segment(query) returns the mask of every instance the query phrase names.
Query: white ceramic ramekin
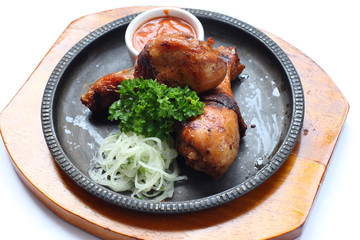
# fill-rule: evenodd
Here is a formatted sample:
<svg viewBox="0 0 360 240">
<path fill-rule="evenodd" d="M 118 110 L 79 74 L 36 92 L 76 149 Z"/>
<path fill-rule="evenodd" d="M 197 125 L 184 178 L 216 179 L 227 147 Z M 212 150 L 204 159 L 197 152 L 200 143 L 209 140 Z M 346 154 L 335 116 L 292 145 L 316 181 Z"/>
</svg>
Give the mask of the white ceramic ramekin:
<svg viewBox="0 0 360 240">
<path fill-rule="evenodd" d="M 134 32 L 138 29 L 138 27 L 151 19 L 158 17 L 169 16 L 176 17 L 186 21 L 193 26 L 199 40 L 204 40 L 204 32 L 203 27 L 201 23 L 194 15 L 187 11 L 179 8 L 169 7 L 162 7 L 158 8 L 155 8 L 144 12 L 140 14 L 131 21 L 126 30 L 125 36 L 125 40 L 127 48 L 129 52 L 130 57 L 134 63 L 139 52 L 134 48 L 132 40 Z"/>
</svg>

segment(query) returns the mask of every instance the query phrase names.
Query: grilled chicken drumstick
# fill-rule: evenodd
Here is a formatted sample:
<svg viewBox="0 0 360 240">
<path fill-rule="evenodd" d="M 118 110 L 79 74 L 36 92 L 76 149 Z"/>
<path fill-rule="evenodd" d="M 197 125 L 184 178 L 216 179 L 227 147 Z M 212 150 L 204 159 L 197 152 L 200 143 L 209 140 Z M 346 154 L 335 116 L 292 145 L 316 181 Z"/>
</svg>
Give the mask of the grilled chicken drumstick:
<svg viewBox="0 0 360 240">
<path fill-rule="evenodd" d="M 89 87 L 88 92 L 82 95 L 81 98 L 82 103 L 86 106 L 93 112 L 101 112 L 108 109 L 111 105 L 111 104 L 119 99 L 118 87 L 124 79 L 133 79 L 134 77 L 133 73 L 135 69 L 131 68 L 119 72 L 115 72 L 107 75 L 99 79 L 93 84 Z"/>
<path fill-rule="evenodd" d="M 198 93 L 201 93 L 214 88 L 221 83 L 225 76 L 226 72 L 226 63 L 217 50 L 213 49 L 211 45 L 204 41 L 200 41 L 187 33 L 181 32 L 164 35 L 158 37 L 146 45 L 139 55 L 135 64 L 135 77 L 144 77 L 144 79 L 156 79 L 161 83 L 171 86 L 186 86 Z"/>
<path fill-rule="evenodd" d="M 240 138 L 244 136 L 247 127 L 241 116 L 239 108 L 233 97 L 230 81 L 241 73 L 245 66 L 240 63 L 237 51 L 233 48 L 218 47 L 218 49 L 227 61 L 227 73 L 222 83 L 214 89 L 202 96 L 202 99 L 205 103 L 205 112 L 201 115 L 195 118 L 181 123 L 176 126 L 176 146 L 178 151 L 185 159 L 187 165 L 199 171 L 202 171 L 215 178 L 220 178 L 228 169 L 234 161 L 238 153 Z"/>
</svg>

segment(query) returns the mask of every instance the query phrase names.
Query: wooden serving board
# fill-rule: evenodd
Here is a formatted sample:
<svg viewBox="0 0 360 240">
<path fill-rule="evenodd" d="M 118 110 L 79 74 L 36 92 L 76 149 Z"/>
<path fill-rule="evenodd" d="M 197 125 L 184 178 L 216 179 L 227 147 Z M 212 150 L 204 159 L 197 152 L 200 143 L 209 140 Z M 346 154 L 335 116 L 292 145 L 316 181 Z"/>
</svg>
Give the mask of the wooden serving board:
<svg viewBox="0 0 360 240">
<path fill-rule="evenodd" d="M 293 239 L 301 234 L 302 227 L 308 215 L 348 112 L 349 106 L 345 98 L 327 74 L 307 56 L 286 42 L 270 33 L 266 33 L 289 55 L 299 73 L 304 89 L 306 111 L 302 133 L 294 150 L 280 169 L 263 184 L 245 196 L 219 207 L 199 212 L 170 215 L 147 214 L 116 207 L 96 198 L 78 186 L 60 169 L 52 158 L 43 137 L 40 116 L 42 94 L 49 77 L 56 64 L 73 45 L 89 33 L 105 24 L 129 14 L 145 10 L 152 7 L 131 7 L 107 11 L 85 16 L 71 23 L 59 38 L 14 98 L 1 114 L 0 119 L 2 137 L 13 162 L 16 171 L 28 188 L 49 208 L 65 220 L 103 239 L 263 239 L 267 238 L 286 239 Z"/>
</svg>

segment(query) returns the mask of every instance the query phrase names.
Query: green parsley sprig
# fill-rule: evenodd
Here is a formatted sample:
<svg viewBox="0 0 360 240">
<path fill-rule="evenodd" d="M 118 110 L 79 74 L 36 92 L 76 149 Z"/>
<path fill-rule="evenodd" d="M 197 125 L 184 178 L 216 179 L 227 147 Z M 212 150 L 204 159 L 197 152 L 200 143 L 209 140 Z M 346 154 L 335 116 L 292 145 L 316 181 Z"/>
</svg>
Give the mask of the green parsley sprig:
<svg viewBox="0 0 360 240">
<path fill-rule="evenodd" d="M 112 104 L 109 110 L 110 115 L 107 119 L 112 120 L 120 120 L 119 127 L 123 132 L 131 132 L 148 137 L 154 136 L 166 141 L 174 130 L 173 127 L 176 121 L 184 121 L 190 117 L 194 117 L 200 115 L 204 112 L 204 103 L 200 101 L 198 95 L 187 87 L 169 87 L 154 80 L 137 79 L 133 79 L 123 80 L 119 87 L 120 99 Z"/>
</svg>

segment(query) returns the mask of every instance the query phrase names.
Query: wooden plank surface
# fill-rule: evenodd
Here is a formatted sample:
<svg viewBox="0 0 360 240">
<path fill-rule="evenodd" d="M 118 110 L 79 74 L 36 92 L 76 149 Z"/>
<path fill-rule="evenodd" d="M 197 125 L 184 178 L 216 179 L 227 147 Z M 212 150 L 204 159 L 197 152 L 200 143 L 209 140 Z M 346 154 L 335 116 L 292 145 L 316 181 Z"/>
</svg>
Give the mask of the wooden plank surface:
<svg viewBox="0 0 360 240">
<path fill-rule="evenodd" d="M 40 116 L 42 94 L 49 76 L 59 60 L 74 44 L 90 32 L 107 23 L 129 14 L 145 10 L 152 7 L 133 7 L 112 10 L 86 16 L 72 22 L 59 38 L 14 98 L 0 115 L 0 123 L 3 140 L 13 162 L 15 170 L 26 185 L 45 205 L 67 221 L 103 239 L 240 239 L 263 239 L 267 238 L 286 239 L 293 239 L 301 234 L 301 229 L 308 215 L 346 117 L 349 107 L 347 101 L 329 76 L 315 63 L 296 48 L 274 35 L 267 33 L 289 56 L 299 73 L 304 89 L 306 108 L 303 130 L 296 147 L 282 167 L 266 182 L 245 196 L 219 207 L 199 212 L 174 215 L 158 215 L 146 214 L 119 208 L 98 199 L 76 185 L 56 164 L 52 158 L 43 137 Z"/>
</svg>

